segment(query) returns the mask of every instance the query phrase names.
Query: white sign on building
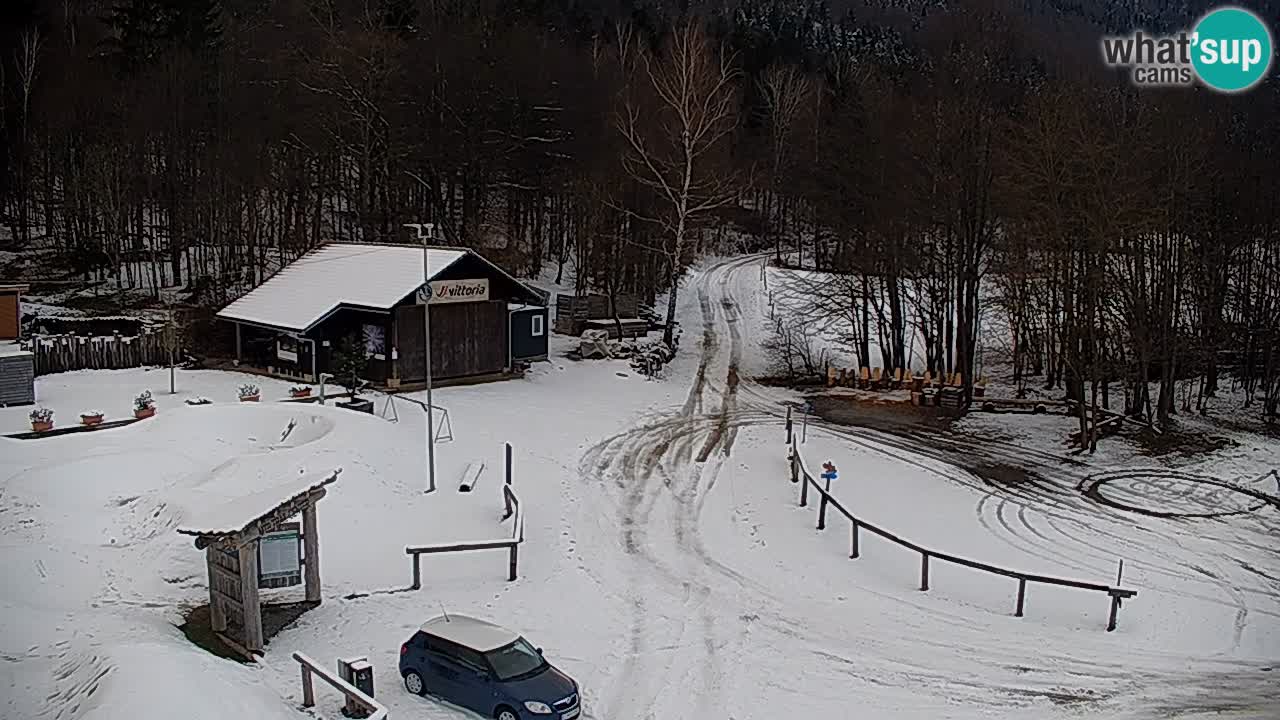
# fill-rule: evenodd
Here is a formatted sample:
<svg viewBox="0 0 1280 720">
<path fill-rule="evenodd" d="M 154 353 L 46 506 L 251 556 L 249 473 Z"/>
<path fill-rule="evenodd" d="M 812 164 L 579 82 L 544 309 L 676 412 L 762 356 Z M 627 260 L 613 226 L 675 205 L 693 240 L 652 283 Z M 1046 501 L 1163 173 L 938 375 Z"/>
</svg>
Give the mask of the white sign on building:
<svg viewBox="0 0 1280 720">
<path fill-rule="evenodd" d="M 430 304 L 438 304 L 487 301 L 489 297 L 489 279 L 472 279 L 437 281 L 429 283 L 431 291 Z M 419 289 L 418 296 L 419 305 L 425 301 L 424 292 Z"/>
</svg>

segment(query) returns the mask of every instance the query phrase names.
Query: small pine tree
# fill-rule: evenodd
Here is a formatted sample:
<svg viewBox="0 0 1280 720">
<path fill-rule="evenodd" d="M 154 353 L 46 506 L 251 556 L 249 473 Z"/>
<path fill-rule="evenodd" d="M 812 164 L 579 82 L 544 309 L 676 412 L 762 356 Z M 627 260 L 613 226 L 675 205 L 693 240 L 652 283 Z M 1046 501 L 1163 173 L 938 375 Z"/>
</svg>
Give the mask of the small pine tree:
<svg viewBox="0 0 1280 720">
<path fill-rule="evenodd" d="M 367 361 L 363 346 L 351 337 L 338 343 L 333 354 L 333 364 L 335 377 L 348 393 L 353 401 L 358 395 L 362 381 L 360 376 L 366 371 Z"/>
</svg>

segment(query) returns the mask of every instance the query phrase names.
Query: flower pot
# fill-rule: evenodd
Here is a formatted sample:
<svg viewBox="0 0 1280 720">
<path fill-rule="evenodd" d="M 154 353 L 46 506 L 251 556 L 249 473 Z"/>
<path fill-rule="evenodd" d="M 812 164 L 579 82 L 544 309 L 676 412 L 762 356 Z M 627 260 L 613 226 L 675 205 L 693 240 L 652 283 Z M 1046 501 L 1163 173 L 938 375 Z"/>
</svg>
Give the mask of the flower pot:
<svg viewBox="0 0 1280 720">
<path fill-rule="evenodd" d="M 81 422 L 83 426 L 92 426 L 101 424 L 103 421 L 103 415 L 81 415 Z"/>
<path fill-rule="evenodd" d="M 51 430 L 53 427 L 53 421 L 33 421 L 31 423 L 33 431 L 38 432 L 43 432 Z"/>
<path fill-rule="evenodd" d="M 311 388 L 307 388 L 302 390 L 291 390 L 290 393 L 291 397 L 296 398 L 303 398 L 310 397 L 311 393 Z"/>
<path fill-rule="evenodd" d="M 151 417 L 155 414 L 157 408 L 151 407 L 143 409 L 135 409 L 134 414 L 135 418 L 139 419 L 143 419 Z"/>
<path fill-rule="evenodd" d="M 373 400 L 355 399 L 336 402 L 337 406 L 342 408 L 370 414 L 374 414 L 374 404 Z"/>
<path fill-rule="evenodd" d="M 251 396 L 243 396 L 239 398 L 240 402 L 259 402 L 261 396 L 257 395 Z"/>
</svg>

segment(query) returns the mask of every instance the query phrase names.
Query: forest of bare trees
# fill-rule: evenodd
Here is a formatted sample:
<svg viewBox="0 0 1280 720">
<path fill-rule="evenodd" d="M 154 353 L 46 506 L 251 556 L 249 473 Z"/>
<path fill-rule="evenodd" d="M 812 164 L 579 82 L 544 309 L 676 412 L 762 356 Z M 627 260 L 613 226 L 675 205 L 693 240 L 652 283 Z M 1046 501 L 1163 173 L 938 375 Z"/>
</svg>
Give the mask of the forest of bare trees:
<svg viewBox="0 0 1280 720">
<path fill-rule="evenodd" d="M 215 308 L 314 246 L 335 239 L 395 242 L 405 222 L 436 222 L 447 244 L 476 246 L 515 273 L 573 276 L 580 290 L 676 295 L 680 273 L 722 237 L 747 238 L 754 249 L 825 272 L 811 276 L 812 320 L 843 319 L 847 345 L 861 364 L 901 368 L 909 363 L 913 336 L 924 338 L 923 366 L 974 382 L 993 334 L 1004 336 L 1016 381 L 1160 423 L 1199 407 L 1228 383 L 1244 387 L 1246 402 L 1274 418 L 1280 401 L 1280 72 L 1246 94 L 1222 95 L 1199 88 L 1140 89 L 1101 63 L 1098 42 L 1103 34 L 1183 29 L 1211 3 L 1001 0 L 727 0 L 720 2 L 524 0 L 19 0 L 0 11 L 1 249 L 40 258 L 19 280 L 80 280 L 108 287 L 185 287 L 196 304 Z M 1280 3 L 1246 3 L 1278 26 Z"/>
</svg>

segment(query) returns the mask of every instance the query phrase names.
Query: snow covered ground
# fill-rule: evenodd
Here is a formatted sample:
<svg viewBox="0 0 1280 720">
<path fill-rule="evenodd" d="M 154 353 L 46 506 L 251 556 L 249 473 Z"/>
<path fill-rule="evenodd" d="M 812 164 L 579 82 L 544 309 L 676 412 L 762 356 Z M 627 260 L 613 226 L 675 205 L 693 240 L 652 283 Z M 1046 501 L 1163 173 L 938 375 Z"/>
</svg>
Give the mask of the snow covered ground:
<svg viewBox="0 0 1280 720">
<path fill-rule="evenodd" d="M 82 372 L 40 379 L 36 392 L 63 425 L 91 406 L 125 417 L 134 394 L 152 388 L 161 409 L 155 418 L 122 428 L 39 440 L 0 440 L 0 649 L 4 718 L 296 718 L 300 697 L 294 649 L 331 664 L 339 657 L 368 654 L 376 669 L 376 694 L 394 717 L 446 720 L 475 716 L 404 692 L 395 671 L 399 643 L 443 607 L 492 619 L 526 634 L 583 686 L 585 717 L 601 720 L 736 718 L 1031 718 L 1280 717 L 1273 669 L 1280 661 L 1280 563 L 1274 543 L 1280 511 L 1251 497 L 1197 495 L 1202 476 L 1275 496 L 1274 481 L 1256 478 L 1280 463 L 1277 444 L 1254 440 L 1178 467 L 1174 481 L 1162 465 L 1111 439 L 1097 458 L 1067 457 L 1059 441 L 1070 421 L 1054 417 L 985 416 L 964 421 L 990 436 L 991 453 L 1035 465 L 1039 480 L 1029 487 L 991 485 L 927 451 L 955 438 L 903 438 L 813 421 L 801 452 L 812 465 L 831 458 L 842 470 L 835 492 L 853 512 L 926 546 L 1017 569 L 1106 583 L 1125 559 L 1125 585 L 1140 591 L 1121 611 L 1118 631 L 1104 633 L 1108 599 L 1096 593 L 1032 585 L 1025 618 L 1012 617 L 1016 582 L 935 564 L 929 593 L 917 590 L 919 557 L 864 534 L 861 559 L 848 559 L 848 525 L 833 517 L 824 533 L 814 530 L 814 508 L 796 508 L 797 487 L 788 482 L 781 416 L 791 393 L 754 384 L 768 321 L 757 256 L 708 262 L 681 287 L 682 349 L 661 381 L 645 381 L 621 362 L 573 362 L 558 356 L 521 381 L 438 390 L 434 401 L 449 410 L 455 440 L 438 446 L 439 492 L 424 495 L 424 419 L 415 405 L 397 402 L 398 423 L 330 407 L 280 404 L 289 384 L 263 381 L 264 403 L 238 404 L 235 373 L 178 372 L 179 395 L 169 401 L 166 371 Z M 203 557 L 174 529 L 198 509 L 338 467 L 344 471 L 319 506 L 324 603 L 273 639 L 258 665 L 241 666 L 194 650 L 174 627 L 182 607 L 205 602 Z M 411 580 L 403 546 L 501 533 L 499 485 L 503 442 L 515 447 L 515 485 L 528 511 L 518 582 L 507 583 L 502 552 L 423 559 L 423 590 L 399 593 Z M 1162 517 L 1118 510 L 1079 493 L 1079 482 L 1102 477 L 1108 498 L 1150 509 L 1228 507 L 1244 512 L 1215 518 Z M 462 469 L 476 459 L 489 465 L 474 494 L 455 492 Z M 338 718 L 339 697 L 320 688 L 320 715 Z M 0 410 L 4 428 L 25 429 L 26 409 Z M 212 406 L 186 407 L 181 398 L 209 396 Z"/>
</svg>

